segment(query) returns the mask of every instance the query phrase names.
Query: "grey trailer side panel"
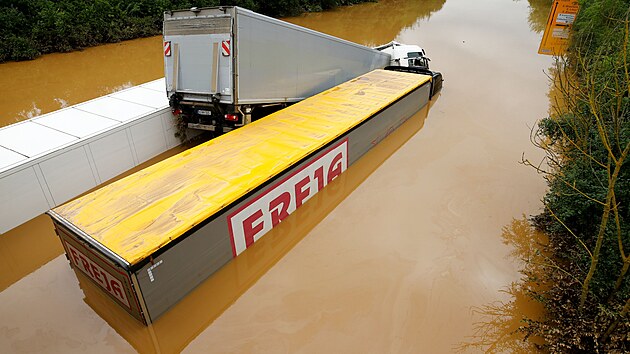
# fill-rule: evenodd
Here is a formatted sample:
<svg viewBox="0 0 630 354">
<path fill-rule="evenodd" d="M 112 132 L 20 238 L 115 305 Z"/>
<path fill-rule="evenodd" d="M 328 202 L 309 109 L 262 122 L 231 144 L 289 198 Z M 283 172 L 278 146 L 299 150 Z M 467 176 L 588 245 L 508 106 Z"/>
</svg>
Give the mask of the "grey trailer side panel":
<svg viewBox="0 0 630 354">
<path fill-rule="evenodd" d="M 400 100 L 400 101 L 386 109 L 387 116 L 383 117 L 381 113 L 356 130 L 349 134 L 349 165 L 351 165 L 359 159 L 370 149 L 381 141 L 390 134 L 416 112 L 427 104 L 429 100 L 430 85 L 428 82 Z"/>
<path fill-rule="evenodd" d="M 227 224 L 225 218 L 217 218 L 196 231 L 174 247 L 161 255 L 154 258 L 152 263 L 148 263 L 135 273 L 141 288 L 150 317 L 153 321 L 172 306 L 211 274 L 233 258 L 230 240 L 227 233 Z"/>
<path fill-rule="evenodd" d="M 265 16 L 240 8 L 236 8 L 235 43 L 238 55 L 236 59 L 238 76 L 237 104 L 273 103 L 278 102 L 295 102 L 378 68 L 386 66 L 390 59 L 389 55 L 360 45 Z"/>
<path fill-rule="evenodd" d="M 277 181 L 281 181 L 320 157 L 324 148 L 306 160 L 290 168 L 280 175 L 271 183 L 230 208 L 223 211 L 217 217 L 194 231 L 172 247 L 152 258 L 152 262 L 145 265 L 135 273 L 151 320 L 154 321 L 187 294 L 213 273 L 234 257 L 235 252 L 231 241 L 227 218 L 273 188 Z M 359 158 L 420 109 L 427 104 L 430 83 L 426 83 L 368 120 L 349 133 L 345 134 L 329 145 L 334 145 L 347 139 L 348 145 L 348 166 L 356 162 Z"/>
</svg>

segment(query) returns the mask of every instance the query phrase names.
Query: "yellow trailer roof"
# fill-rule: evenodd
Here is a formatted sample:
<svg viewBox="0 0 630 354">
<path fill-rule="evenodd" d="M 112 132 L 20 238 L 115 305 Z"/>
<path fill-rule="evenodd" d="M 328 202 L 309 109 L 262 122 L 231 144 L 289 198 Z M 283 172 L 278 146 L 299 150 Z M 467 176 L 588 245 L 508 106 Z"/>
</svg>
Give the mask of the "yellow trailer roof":
<svg viewBox="0 0 630 354">
<path fill-rule="evenodd" d="M 376 70 L 321 93 L 255 122 L 183 152 L 54 209 L 61 216 L 131 264 L 136 264 L 217 212 L 343 134 L 383 108 L 429 80 L 429 76 L 380 70 Z"/>
</svg>

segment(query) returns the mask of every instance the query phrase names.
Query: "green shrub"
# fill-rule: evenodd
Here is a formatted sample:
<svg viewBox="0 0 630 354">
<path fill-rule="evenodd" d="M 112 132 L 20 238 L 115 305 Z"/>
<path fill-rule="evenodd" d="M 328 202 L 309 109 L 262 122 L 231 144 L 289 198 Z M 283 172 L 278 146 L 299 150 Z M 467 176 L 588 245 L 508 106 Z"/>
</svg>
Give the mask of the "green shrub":
<svg viewBox="0 0 630 354">
<path fill-rule="evenodd" d="M 629 0 L 586 0 L 581 2 L 581 9 L 574 25 L 568 54 L 557 64 L 555 83 L 564 101 L 555 114 L 541 121 L 535 134 L 537 145 L 546 152 L 549 169 L 543 172 L 550 188 L 544 198 L 545 212 L 534 219 L 537 225 L 549 235 L 549 244 L 540 252 L 549 255 L 549 265 L 541 267 L 540 272 L 551 287 L 534 293 L 533 297 L 542 301 L 547 313 L 543 321 L 529 322 L 524 331 L 545 338 L 547 350 L 553 352 L 630 352 L 630 271 L 630 127 L 630 101 L 627 94 L 630 84 L 628 8 L 630 4 Z"/>
<path fill-rule="evenodd" d="M 100 44 L 160 34 L 162 29 L 162 17 L 165 10 L 224 5 L 237 5 L 275 17 L 295 15 L 305 11 L 317 11 L 365 1 L 361 0 L 236 0 L 229 1 L 222 0 L 13 0 L 8 4 L 0 5 L 0 39 L 4 45 L 0 49 L 0 61 L 31 59 L 41 54 L 56 52 L 64 52 Z"/>
</svg>

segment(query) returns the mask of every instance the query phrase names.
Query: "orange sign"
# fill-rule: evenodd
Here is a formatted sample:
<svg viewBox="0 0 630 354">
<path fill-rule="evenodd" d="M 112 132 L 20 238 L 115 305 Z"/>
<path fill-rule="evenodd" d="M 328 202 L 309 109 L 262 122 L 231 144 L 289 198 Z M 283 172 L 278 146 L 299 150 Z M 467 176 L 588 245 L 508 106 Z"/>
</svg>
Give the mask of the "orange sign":
<svg viewBox="0 0 630 354">
<path fill-rule="evenodd" d="M 566 51 L 569 41 L 570 28 L 574 21 L 579 10 L 579 3 L 575 0 L 555 0 L 552 6 L 547 22 L 545 30 L 540 45 L 538 53 L 548 55 L 558 55 L 562 54 Z"/>
</svg>

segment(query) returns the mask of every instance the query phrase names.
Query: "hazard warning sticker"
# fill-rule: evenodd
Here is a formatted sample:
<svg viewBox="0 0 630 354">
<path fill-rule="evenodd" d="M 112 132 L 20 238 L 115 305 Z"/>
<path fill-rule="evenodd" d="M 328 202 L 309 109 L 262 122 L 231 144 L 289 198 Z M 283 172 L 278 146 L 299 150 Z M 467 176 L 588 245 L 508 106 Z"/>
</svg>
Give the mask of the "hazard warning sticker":
<svg viewBox="0 0 630 354">
<path fill-rule="evenodd" d="M 221 51 L 223 56 L 230 56 L 230 40 L 223 40 L 221 46 Z"/>
<path fill-rule="evenodd" d="M 166 57 L 170 57 L 171 55 L 171 41 L 165 41 L 164 44 L 164 54 Z"/>
</svg>

